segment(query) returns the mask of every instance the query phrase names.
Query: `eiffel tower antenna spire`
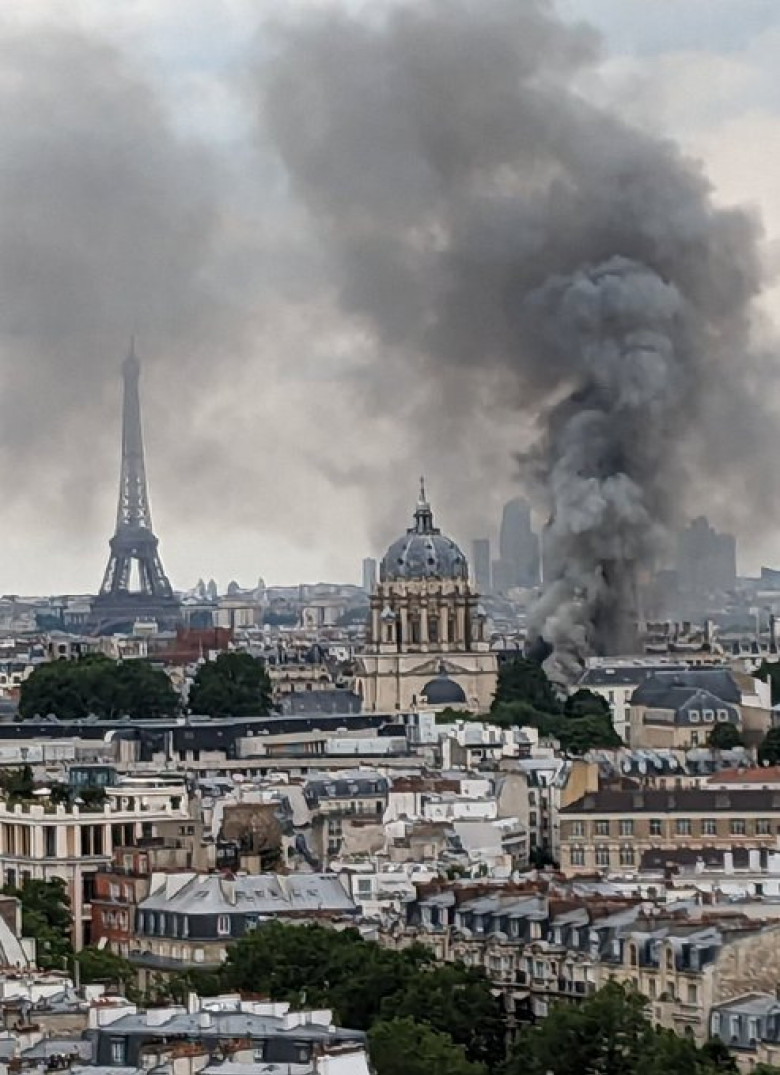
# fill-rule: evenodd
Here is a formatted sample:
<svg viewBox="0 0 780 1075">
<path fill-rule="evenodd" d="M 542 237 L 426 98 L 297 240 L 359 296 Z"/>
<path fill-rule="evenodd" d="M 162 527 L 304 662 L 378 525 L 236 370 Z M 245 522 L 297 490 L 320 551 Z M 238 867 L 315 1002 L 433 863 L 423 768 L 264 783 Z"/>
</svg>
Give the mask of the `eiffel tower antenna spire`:
<svg viewBox="0 0 780 1075">
<path fill-rule="evenodd" d="M 140 363 L 135 351 L 135 339 L 133 335 L 122 369 L 124 386 L 120 480 L 115 532 L 110 542 L 110 555 L 99 593 L 92 606 L 92 624 L 94 629 L 102 631 L 129 629 L 137 618 L 153 619 L 162 627 L 170 626 L 178 620 L 179 606 L 163 568 L 158 551 L 158 540 L 153 533 L 146 478 L 139 391 Z"/>
</svg>

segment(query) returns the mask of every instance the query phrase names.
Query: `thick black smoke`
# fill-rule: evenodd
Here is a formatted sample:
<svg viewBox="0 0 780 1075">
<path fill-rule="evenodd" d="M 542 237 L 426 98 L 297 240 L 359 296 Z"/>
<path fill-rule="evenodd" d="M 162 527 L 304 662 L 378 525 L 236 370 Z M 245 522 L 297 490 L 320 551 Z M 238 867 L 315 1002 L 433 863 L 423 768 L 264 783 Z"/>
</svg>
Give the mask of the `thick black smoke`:
<svg viewBox="0 0 780 1075">
<path fill-rule="evenodd" d="M 754 398 L 757 365 L 750 352 L 750 307 L 761 286 L 755 222 L 745 213 L 714 208 L 706 178 L 670 142 L 639 131 L 587 103 L 577 92 L 578 79 L 598 60 L 598 43 L 588 30 L 564 25 L 545 0 L 417 0 L 354 16 L 331 8 L 283 18 L 273 29 L 273 61 L 259 64 L 262 137 L 275 140 L 295 195 L 304 201 L 334 258 L 340 307 L 364 322 L 388 357 L 367 386 L 379 396 L 389 376 L 414 377 L 433 440 L 458 419 L 460 437 L 439 444 L 456 461 L 480 453 L 469 437 L 470 422 L 482 408 L 512 403 L 520 420 L 537 423 L 537 448 L 525 465 L 551 521 L 545 537 L 549 586 L 536 612 L 536 627 L 555 647 L 554 661 L 564 676 L 590 651 L 613 651 L 627 644 L 634 616 L 637 573 L 652 565 L 665 531 L 683 511 L 693 482 L 713 483 L 748 507 L 763 491 L 760 480 L 743 480 L 769 446 L 766 415 Z"/>
</svg>

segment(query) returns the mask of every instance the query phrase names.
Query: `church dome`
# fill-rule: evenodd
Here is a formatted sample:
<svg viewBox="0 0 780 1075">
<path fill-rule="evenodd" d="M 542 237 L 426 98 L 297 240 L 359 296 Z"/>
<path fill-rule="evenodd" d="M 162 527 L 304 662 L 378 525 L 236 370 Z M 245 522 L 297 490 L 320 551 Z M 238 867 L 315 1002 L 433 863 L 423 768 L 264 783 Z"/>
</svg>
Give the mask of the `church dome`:
<svg viewBox="0 0 780 1075">
<path fill-rule="evenodd" d="M 440 674 L 425 685 L 421 692 L 422 696 L 429 705 L 441 706 L 463 704 L 467 701 L 465 693 L 457 682 L 445 674 Z"/>
<path fill-rule="evenodd" d="M 464 554 L 455 542 L 435 527 L 431 508 L 426 498 L 424 485 L 421 481 L 420 495 L 414 515 L 414 525 L 402 536 L 390 545 L 381 563 L 380 576 L 381 580 L 439 578 L 468 579 L 468 565 Z"/>
</svg>

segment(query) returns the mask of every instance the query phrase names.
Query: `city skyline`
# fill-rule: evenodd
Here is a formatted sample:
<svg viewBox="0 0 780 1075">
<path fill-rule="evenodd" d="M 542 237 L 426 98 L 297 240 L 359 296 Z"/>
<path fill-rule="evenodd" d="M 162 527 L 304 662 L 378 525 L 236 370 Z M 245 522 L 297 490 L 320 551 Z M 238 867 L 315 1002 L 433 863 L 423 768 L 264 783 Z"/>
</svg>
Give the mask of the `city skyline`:
<svg viewBox="0 0 780 1075">
<path fill-rule="evenodd" d="M 115 493 L 119 407 L 115 372 L 130 333 L 136 331 L 146 364 L 146 433 L 153 510 L 172 583 L 185 590 L 202 574 L 247 584 L 259 575 L 284 583 L 302 579 L 359 579 L 361 558 L 378 555 L 406 517 L 419 470 L 426 470 L 440 517 L 465 547 L 507 499 L 522 494 L 513 453 L 535 439 L 512 412 L 486 408 L 468 426 L 477 451 L 432 442 L 403 377 L 370 407 L 356 388 L 375 356 L 356 325 L 337 317 L 317 289 L 304 309 L 296 299 L 320 269 L 303 213 L 283 196 L 278 160 L 270 160 L 252 123 L 252 103 L 237 89 L 230 69 L 253 64 L 257 30 L 273 7 L 234 0 L 216 18 L 206 2 L 192 6 L 187 40 L 177 35 L 175 5 L 134 4 L 117 14 L 115 5 L 93 0 L 67 16 L 50 0 L 31 0 L 6 26 L 15 46 L 5 61 L 17 97 L 9 97 L 1 122 L 15 170 L 0 192 L 8 221 L 26 219 L 21 207 L 48 221 L 54 205 L 83 220 L 81 174 L 66 145 L 95 126 L 95 184 L 112 212 L 88 216 L 82 238 L 52 230 L 24 234 L 29 265 L 50 264 L 50 275 L 3 266 L 12 311 L 0 350 L 5 396 L 0 453 L 5 555 L 0 566 L 2 592 L 90 592 L 102 570 Z M 679 0 L 675 24 L 637 0 L 568 0 L 558 5 L 566 18 L 591 20 L 605 36 L 601 61 L 581 89 L 595 101 L 619 102 L 628 119 L 678 138 L 685 152 L 702 161 L 720 204 L 746 203 L 760 210 L 769 242 L 780 230 L 780 187 L 762 149 L 780 137 L 773 83 L 772 46 L 780 15 L 769 3 L 724 3 L 721 18 L 701 24 L 699 0 Z M 705 513 L 718 529 L 736 532 L 749 571 L 780 560 L 771 525 L 736 527 L 727 505 L 704 490 L 687 514 Z M 46 138 L 44 158 L 32 157 L 14 118 L 33 105 L 33 88 L 41 89 L 39 124 L 52 112 L 63 135 Z M 164 259 L 157 211 L 170 205 L 175 229 L 186 230 L 187 213 L 199 213 L 205 224 L 184 258 Z M 120 173 L 138 194 L 132 213 L 109 197 Z M 188 261 L 221 282 L 205 296 L 189 276 Z M 128 119 L 122 144 L 104 124 L 114 105 Z M 250 237 L 237 245 L 223 230 L 225 216 Z M 777 287 L 768 286 L 762 306 L 776 322 Z M 707 68 L 706 94 L 690 80 L 692 65 Z M 60 86 L 60 70 L 92 71 Z M 23 235 L 8 231 L 5 247 L 18 252 Z M 122 259 L 130 237 L 138 244 L 139 255 Z M 153 196 L 139 163 L 160 186 Z M 99 251 L 98 272 L 90 265 L 89 250 Z M 229 174 L 224 187 L 214 177 L 221 168 Z"/>
</svg>

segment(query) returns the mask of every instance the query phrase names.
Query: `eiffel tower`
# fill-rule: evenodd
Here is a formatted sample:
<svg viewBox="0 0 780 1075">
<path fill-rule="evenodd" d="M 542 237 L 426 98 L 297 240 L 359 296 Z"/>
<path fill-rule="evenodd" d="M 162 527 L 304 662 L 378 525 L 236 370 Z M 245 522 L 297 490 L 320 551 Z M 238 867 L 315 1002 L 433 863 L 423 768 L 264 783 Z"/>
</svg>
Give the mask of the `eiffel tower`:
<svg viewBox="0 0 780 1075">
<path fill-rule="evenodd" d="M 162 565 L 158 550 L 158 538 L 153 534 L 146 479 L 139 395 L 140 364 L 131 340 L 130 351 L 122 366 L 124 386 L 121 472 L 115 533 L 110 541 L 110 554 L 100 590 L 92 605 L 91 626 L 95 634 L 131 630 L 136 619 L 155 620 L 160 628 L 171 628 L 179 619 L 179 605 Z"/>
</svg>

